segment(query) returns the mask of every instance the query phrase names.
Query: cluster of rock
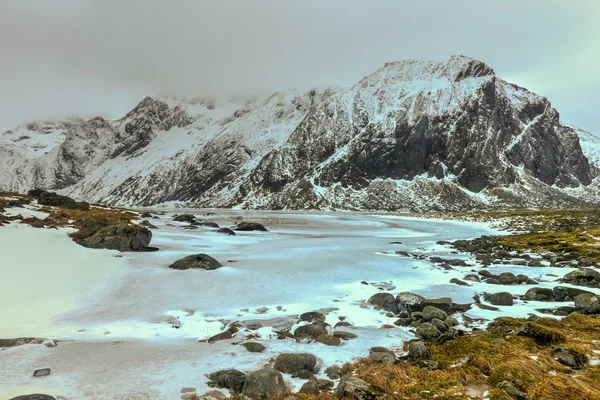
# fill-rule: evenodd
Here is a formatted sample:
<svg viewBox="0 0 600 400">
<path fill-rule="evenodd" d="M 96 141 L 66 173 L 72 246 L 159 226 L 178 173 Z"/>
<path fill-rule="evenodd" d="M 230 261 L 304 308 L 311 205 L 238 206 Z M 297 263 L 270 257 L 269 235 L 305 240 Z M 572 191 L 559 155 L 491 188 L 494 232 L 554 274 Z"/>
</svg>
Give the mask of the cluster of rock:
<svg viewBox="0 0 600 400">
<path fill-rule="evenodd" d="M 226 227 L 221 227 L 216 223 L 212 221 L 204 221 L 191 214 L 180 214 L 174 216 L 173 221 L 178 222 L 186 223 L 190 224 L 184 227 L 187 229 L 196 229 L 200 226 L 218 229 L 216 232 L 230 236 L 234 236 L 236 235 L 235 231 L 258 231 L 267 232 L 268 230 L 262 224 L 255 222 L 249 222 L 245 221 L 239 222 L 234 226 L 230 228 Z"/>
</svg>

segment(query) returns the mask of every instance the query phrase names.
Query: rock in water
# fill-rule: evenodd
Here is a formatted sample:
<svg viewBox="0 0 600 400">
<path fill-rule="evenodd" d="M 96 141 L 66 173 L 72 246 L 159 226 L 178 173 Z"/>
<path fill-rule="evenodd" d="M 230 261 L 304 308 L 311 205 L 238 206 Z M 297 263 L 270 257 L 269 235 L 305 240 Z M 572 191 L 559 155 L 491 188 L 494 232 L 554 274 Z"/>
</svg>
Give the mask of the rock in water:
<svg viewBox="0 0 600 400">
<path fill-rule="evenodd" d="M 203 254 L 197 254 L 193 255 L 187 256 L 177 261 L 169 266 L 169 268 L 174 269 L 181 270 L 194 269 L 215 270 L 223 266 L 220 262 L 210 256 Z"/>
<path fill-rule="evenodd" d="M 282 374 L 280 372 L 273 369 L 262 369 L 248 374 L 242 393 L 244 395 L 248 397 L 252 400 L 264 400 L 269 399 L 277 395 L 285 393 L 287 390 Z"/>
<path fill-rule="evenodd" d="M 76 242 L 84 247 L 93 248 L 112 249 L 122 251 L 147 251 L 152 249 L 148 247 L 152 237 L 152 232 L 143 226 L 138 226 L 119 224 L 102 227 L 92 235 Z"/>
<path fill-rule="evenodd" d="M 239 222 L 233 229 L 236 231 L 264 231 L 264 232 L 268 231 L 262 224 L 255 222 Z"/>
</svg>

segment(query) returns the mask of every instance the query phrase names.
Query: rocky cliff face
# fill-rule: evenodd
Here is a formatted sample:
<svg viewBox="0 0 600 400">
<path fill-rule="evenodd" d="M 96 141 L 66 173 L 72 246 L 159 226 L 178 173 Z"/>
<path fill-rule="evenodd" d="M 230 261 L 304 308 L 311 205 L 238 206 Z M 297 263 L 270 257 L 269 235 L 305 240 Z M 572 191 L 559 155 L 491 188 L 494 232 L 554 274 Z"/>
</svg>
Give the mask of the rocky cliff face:
<svg viewBox="0 0 600 400">
<path fill-rule="evenodd" d="M 148 97 L 119 122 L 97 118 L 67 127 L 64 141 L 38 159 L 24 153 L 7 157 L 30 160 L 32 167 L 20 181 L 1 178 L 0 186 L 19 191 L 36 185 L 61 191 L 84 200 L 144 206 L 163 203 L 180 203 L 192 206 L 210 206 L 307 209 L 324 208 L 389 210 L 420 209 L 477 209 L 503 207 L 562 207 L 598 202 L 598 157 L 600 138 L 561 123 L 557 112 L 546 99 L 496 77 L 494 71 L 483 62 L 456 55 L 444 63 L 409 61 L 390 63 L 350 88 L 327 88 L 277 93 L 267 98 L 244 102 L 184 101 Z M 0 151 L 10 151 L 0 142 Z"/>
</svg>

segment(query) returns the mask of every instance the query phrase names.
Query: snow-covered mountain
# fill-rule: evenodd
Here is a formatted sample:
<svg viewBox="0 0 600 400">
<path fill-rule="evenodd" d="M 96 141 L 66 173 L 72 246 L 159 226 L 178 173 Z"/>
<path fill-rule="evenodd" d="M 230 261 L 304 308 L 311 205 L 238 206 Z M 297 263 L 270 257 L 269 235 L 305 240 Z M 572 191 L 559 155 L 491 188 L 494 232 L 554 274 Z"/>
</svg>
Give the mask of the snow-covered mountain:
<svg viewBox="0 0 600 400">
<path fill-rule="evenodd" d="M 0 188 L 21 192 L 34 187 L 53 189 L 82 200 L 123 205 L 179 204 L 189 206 L 308 209 L 423 210 L 454 210 L 511 207 L 560 207 L 600 203 L 600 138 L 560 122 L 559 115 L 547 99 L 498 78 L 487 64 L 462 56 L 454 56 L 445 62 L 406 61 L 390 63 L 349 88 L 332 87 L 274 93 L 271 97 L 222 101 L 198 98 L 189 100 L 164 97 L 148 97 L 123 118 L 114 122 L 99 117 L 84 121 L 71 121 L 22 127 L 0 134 L 0 153 L 7 162 L 0 169 Z"/>
</svg>

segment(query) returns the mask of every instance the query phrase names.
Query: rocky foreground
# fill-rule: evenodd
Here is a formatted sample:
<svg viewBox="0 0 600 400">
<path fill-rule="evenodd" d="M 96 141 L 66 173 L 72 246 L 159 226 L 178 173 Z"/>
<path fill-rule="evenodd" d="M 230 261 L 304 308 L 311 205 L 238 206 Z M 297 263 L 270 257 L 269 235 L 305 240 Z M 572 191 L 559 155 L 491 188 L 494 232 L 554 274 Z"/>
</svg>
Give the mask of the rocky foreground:
<svg viewBox="0 0 600 400">
<path fill-rule="evenodd" d="M 394 293 L 393 288 L 380 286 L 380 292 L 365 301 L 365 307 L 375 307 L 395 321 L 386 329 L 408 329 L 416 336 L 392 349 L 380 347 L 365 349 L 368 356 L 351 364 L 323 366 L 316 345 L 314 353 L 283 353 L 271 359 L 265 359 L 262 370 L 239 371 L 235 367 L 210 373 L 206 379 L 215 390 L 199 395 L 194 388 L 182 388 L 181 399 L 224 399 L 228 390 L 231 398 L 270 399 L 414 399 L 429 398 L 452 399 L 600 399 L 600 299 L 593 290 L 600 287 L 599 258 L 600 212 L 594 210 L 486 214 L 461 214 L 455 218 L 492 219 L 519 233 L 506 236 L 486 236 L 474 239 L 437 243 L 456 253 L 457 258 L 428 256 L 417 251 L 395 251 L 394 256 L 427 260 L 442 271 L 471 269 L 462 279 L 453 278 L 450 283 L 461 286 L 483 281 L 490 289 L 479 294 L 468 304 L 455 303 L 451 298 L 426 298 L 411 292 Z M 33 192 L 30 197 L 3 194 L 1 208 L 20 207 L 33 202 L 50 214 L 45 219 L 8 216 L 0 209 L 0 224 L 19 222 L 42 228 L 70 226 L 78 229 L 70 236 L 81 246 L 130 251 L 158 250 L 150 246 L 153 214 L 82 204 L 51 194 Z M 341 319 L 334 324 L 327 323 L 327 309 L 304 313 L 277 326 L 277 339 L 337 347 L 357 338 L 353 325 Z M 253 332 L 265 325 L 230 321 L 222 332 L 208 339 L 209 343 L 234 339 L 248 352 L 260 355 L 266 347 Z M 222 228 L 210 220 L 201 220 L 189 213 L 172 217 L 184 229 L 214 229 L 228 236 L 244 230 L 267 231 L 261 224 L 244 221 L 230 228 Z M 553 277 L 555 284 L 551 289 L 538 287 L 540 282 L 524 274 L 494 273 L 495 265 L 524 266 L 536 271 L 548 267 L 565 268 L 565 275 Z M 168 267 L 179 270 L 200 269 L 209 271 L 222 267 L 221 262 L 206 254 L 197 254 L 180 259 Z M 550 317 L 513 318 L 500 315 L 516 301 L 548 303 L 549 307 L 537 309 Z M 0 340 L 0 347 L 9 347 L 30 343 L 56 347 L 57 342 L 37 337 Z M 498 313 L 499 317 L 491 321 L 469 318 L 464 312 L 474 308 Z M 303 381 L 299 393 L 290 393 L 289 379 Z M 522 294 L 517 296 L 501 288 L 522 287 Z M 26 397 L 18 400 L 49 399 L 53 397 Z M 556 301 L 564 305 L 554 308 Z"/>
</svg>

